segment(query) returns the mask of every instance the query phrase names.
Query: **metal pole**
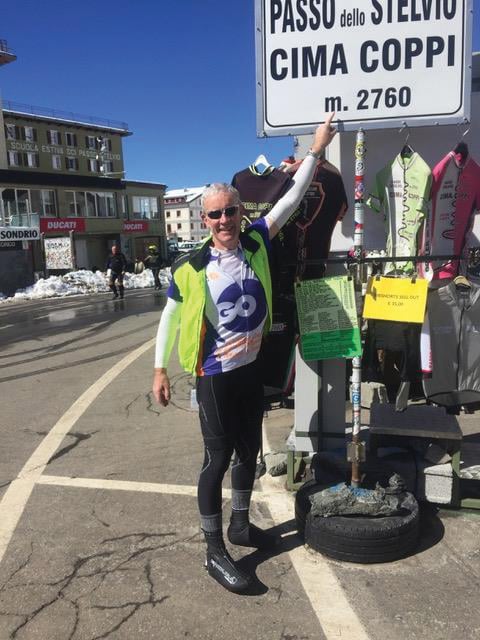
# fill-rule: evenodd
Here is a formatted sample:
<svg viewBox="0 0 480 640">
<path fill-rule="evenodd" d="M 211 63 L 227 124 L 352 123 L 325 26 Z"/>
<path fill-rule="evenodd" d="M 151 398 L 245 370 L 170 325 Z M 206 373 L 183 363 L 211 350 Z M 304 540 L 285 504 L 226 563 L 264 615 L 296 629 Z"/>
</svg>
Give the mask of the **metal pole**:
<svg viewBox="0 0 480 640">
<path fill-rule="evenodd" d="M 354 217 L 354 256 L 357 261 L 355 276 L 355 289 L 361 293 L 364 267 L 362 262 L 364 238 L 364 195 L 365 149 L 365 134 L 363 129 L 359 129 L 356 136 L 355 153 L 355 194 Z M 352 359 L 352 380 L 351 385 L 352 407 L 352 441 L 347 451 L 348 459 L 352 464 L 351 486 L 358 487 L 361 483 L 359 464 L 364 457 L 364 449 L 360 442 L 361 418 L 361 356 Z M 360 313 L 361 308 L 357 304 L 357 308 Z"/>
</svg>

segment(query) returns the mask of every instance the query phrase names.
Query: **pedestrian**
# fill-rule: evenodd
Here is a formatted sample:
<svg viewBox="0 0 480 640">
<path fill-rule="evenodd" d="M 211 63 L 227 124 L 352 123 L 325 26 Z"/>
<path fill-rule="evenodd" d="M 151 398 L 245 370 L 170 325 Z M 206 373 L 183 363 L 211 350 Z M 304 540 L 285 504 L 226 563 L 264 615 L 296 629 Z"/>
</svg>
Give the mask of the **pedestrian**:
<svg viewBox="0 0 480 640">
<path fill-rule="evenodd" d="M 159 277 L 159 273 L 162 266 L 162 259 L 156 245 L 150 245 L 148 248 L 148 252 L 147 256 L 143 260 L 145 267 L 151 269 L 153 274 L 154 280 L 154 286 L 155 290 L 160 290 L 162 287 Z"/>
<path fill-rule="evenodd" d="M 300 168 L 292 179 L 292 186 L 265 217 L 257 220 L 242 233 L 240 229 L 243 210 L 238 191 L 230 185 L 215 183 L 206 189 L 202 197 L 202 217 L 211 234 L 202 246 L 179 258 L 172 267 L 172 278 L 168 291 L 168 299 L 158 327 L 153 382 L 153 394 L 156 401 L 167 407 L 171 396 L 167 367 L 178 327 L 180 327 L 178 351 L 181 366 L 196 376 L 196 394 L 204 446 L 204 460 L 198 483 L 198 500 L 201 526 L 207 546 L 205 565 L 210 575 L 225 588 L 236 593 L 246 592 L 252 583 L 252 577 L 239 567 L 227 551 L 224 543 L 222 525 L 222 482 L 234 451 L 235 455 L 231 471 L 232 511 L 227 536 L 232 544 L 266 550 L 276 545 L 276 538 L 249 522 L 249 509 L 261 436 L 264 397 L 261 372 L 257 358 L 263 336 L 271 326 L 272 312 L 271 307 L 272 287 L 268 258 L 271 240 L 294 212 L 311 181 L 318 160 L 337 131 L 331 125 L 333 113 L 316 130 L 312 146 Z"/>
<path fill-rule="evenodd" d="M 143 272 L 145 268 L 144 263 L 140 258 L 136 257 L 135 258 L 134 269 L 134 273 L 137 275 L 142 273 Z"/>
<path fill-rule="evenodd" d="M 125 271 L 127 266 L 127 261 L 125 256 L 116 244 L 111 247 L 111 253 L 108 258 L 106 264 L 106 268 L 109 279 L 109 286 L 113 294 L 113 299 L 117 299 L 119 295 L 122 300 L 124 297 L 124 283 L 123 285 Z M 118 292 L 116 285 L 118 282 Z"/>
</svg>

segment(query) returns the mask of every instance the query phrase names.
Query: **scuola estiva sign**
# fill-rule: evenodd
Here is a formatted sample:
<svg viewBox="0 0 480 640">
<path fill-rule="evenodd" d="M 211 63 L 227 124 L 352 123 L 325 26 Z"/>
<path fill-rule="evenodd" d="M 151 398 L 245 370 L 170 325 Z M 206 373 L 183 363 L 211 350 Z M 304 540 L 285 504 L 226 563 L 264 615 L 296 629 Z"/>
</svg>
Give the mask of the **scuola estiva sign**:
<svg viewBox="0 0 480 640">
<path fill-rule="evenodd" d="M 336 111 L 340 128 L 346 130 L 394 127 L 460 123 L 470 119 L 472 25 L 472 0 L 324 0 L 256 0 L 257 120 L 258 136 L 311 133 L 325 112 Z"/>
</svg>

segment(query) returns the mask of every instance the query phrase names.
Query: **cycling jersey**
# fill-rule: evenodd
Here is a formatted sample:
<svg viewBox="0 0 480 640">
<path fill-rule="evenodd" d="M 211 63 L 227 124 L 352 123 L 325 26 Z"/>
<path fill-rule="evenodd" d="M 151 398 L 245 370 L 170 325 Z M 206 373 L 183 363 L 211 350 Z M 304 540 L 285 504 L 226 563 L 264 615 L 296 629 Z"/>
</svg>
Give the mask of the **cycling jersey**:
<svg viewBox="0 0 480 640">
<path fill-rule="evenodd" d="M 317 164 L 313 178 L 299 206 L 289 219 L 278 235 L 278 241 L 281 247 L 279 262 L 283 265 L 290 263 L 297 264 L 290 277 L 292 284 L 295 276 L 309 278 L 323 277 L 325 270 L 325 264 L 309 264 L 308 260 L 320 260 L 328 257 L 332 236 L 336 223 L 342 220 L 348 208 L 348 202 L 342 178 L 337 168 L 325 159 L 320 159 Z M 290 175 L 294 175 L 304 161 L 297 161 L 286 166 L 284 170 Z"/>
<path fill-rule="evenodd" d="M 417 238 L 422 224 L 426 216 L 432 180 L 431 170 L 418 153 L 414 152 L 410 157 L 404 157 L 400 154 L 376 175 L 374 186 L 370 193 L 367 203 L 369 207 L 378 212 L 383 211 L 385 216 L 387 240 L 386 245 L 387 255 L 402 257 L 413 256 L 417 255 Z M 385 264 L 384 273 L 401 272 L 408 274 L 412 273 L 415 269 L 413 262 L 397 262 L 393 261 Z"/>
<path fill-rule="evenodd" d="M 433 173 L 432 198 L 432 209 L 428 232 L 423 242 L 423 251 L 433 255 L 449 255 L 454 256 L 461 255 L 464 248 L 466 236 L 473 223 L 473 215 L 476 209 L 480 209 L 480 167 L 468 154 L 465 158 L 451 150 L 434 168 Z M 431 262 L 429 273 L 425 271 L 423 275 L 440 279 L 453 278 L 458 274 L 459 260 L 443 260 Z"/>
<path fill-rule="evenodd" d="M 241 201 L 245 211 L 244 218 L 246 223 L 250 223 L 268 214 L 274 205 L 286 191 L 291 181 L 290 176 L 279 170 L 273 168 L 262 173 L 258 172 L 253 164 L 248 168 L 238 172 L 233 176 L 231 184 L 239 191 Z"/>
<path fill-rule="evenodd" d="M 452 281 L 445 286 L 429 292 L 426 317 L 422 330 L 422 371 L 432 374 L 424 380 L 425 395 L 436 403 L 447 406 L 453 406 L 479 402 L 480 398 L 480 286 L 471 283 L 469 288 L 458 287 Z"/>
<path fill-rule="evenodd" d="M 205 275 L 207 283 L 206 291 L 204 324 L 200 334 L 200 341 L 196 371 L 197 375 L 213 375 L 231 370 L 250 363 L 255 360 L 259 351 L 268 310 L 266 293 L 259 279 L 261 272 L 256 273 L 251 263 L 247 260 L 242 244 L 256 232 L 261 236 L 265 248 L 269 247 L 268 231 L 265 220 L 262 218 L 249 227 L 248 231 L 240 235 L 240 244 L 236 249 L 222 251 L 208 246 L 208 262 L 205 269 Z M 168 292 L 168 296 L 179 302 L 183 301 L 180 288 L 177 284 L 174 270 Z"/>
</svg>

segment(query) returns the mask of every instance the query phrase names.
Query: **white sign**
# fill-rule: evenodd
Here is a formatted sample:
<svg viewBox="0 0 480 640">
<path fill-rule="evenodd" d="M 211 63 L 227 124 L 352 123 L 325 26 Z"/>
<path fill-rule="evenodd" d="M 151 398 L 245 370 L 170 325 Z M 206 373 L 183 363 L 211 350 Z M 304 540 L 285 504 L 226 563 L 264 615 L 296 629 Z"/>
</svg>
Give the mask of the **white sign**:
<svg viewBox="0 0 480 640">
<path fill-rule="evenodd" d="M 398 127 L 465 122 L 470 118 L 472 25 L 472 0 L 335 0 L 256 0 L 257 42 L 257 127 L 259 136 L 311 133 L 326 112 L 336 111 L 339 128 L 344 130 Z"/>
<path fill-rule="evenodd" d="M 46 268 L 52 270 L 72 269 L 74 266 L 71 242 L 70 237 L 62 237 L 58 238 L 45 238 L 44 242 L 45 254 Z"/>
<path fill-rule="evenodd" d="M 40 240 L 40 231 L 39 227 L 0 227 L 0 242 L 5 241 L 9 242 L 13 241 L 36 240 Z"/>
</svg>

